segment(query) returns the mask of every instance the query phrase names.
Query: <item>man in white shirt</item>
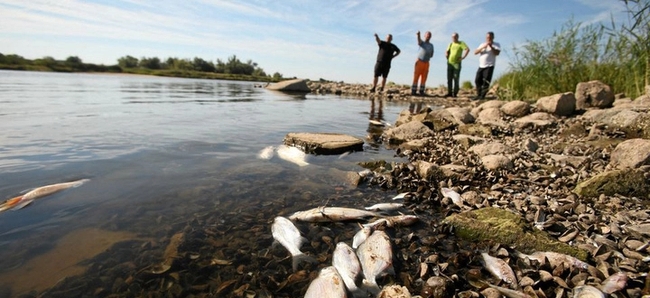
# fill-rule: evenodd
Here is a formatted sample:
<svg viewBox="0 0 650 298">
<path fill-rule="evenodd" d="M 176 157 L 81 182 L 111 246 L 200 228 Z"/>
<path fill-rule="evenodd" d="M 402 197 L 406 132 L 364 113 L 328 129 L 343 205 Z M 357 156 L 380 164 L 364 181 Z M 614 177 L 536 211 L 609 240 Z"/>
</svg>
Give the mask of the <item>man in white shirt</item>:
<svg viewBox="0 0 650 298">
<path fill-rule="evenodd" d="M 501 52 L 500 44 L 494 41 L 494 32 L 488 32 L 486 36 L 486 41 L 479 46 L 475 51 L 474 54 L 479 55 L 479 67 L 476 75 L 475 82 L 477 90 L 477 95 L 473 100 L 479 100 L 484 99 L 489 89 L 494 69 L 496 58 Z"/>
</svg>

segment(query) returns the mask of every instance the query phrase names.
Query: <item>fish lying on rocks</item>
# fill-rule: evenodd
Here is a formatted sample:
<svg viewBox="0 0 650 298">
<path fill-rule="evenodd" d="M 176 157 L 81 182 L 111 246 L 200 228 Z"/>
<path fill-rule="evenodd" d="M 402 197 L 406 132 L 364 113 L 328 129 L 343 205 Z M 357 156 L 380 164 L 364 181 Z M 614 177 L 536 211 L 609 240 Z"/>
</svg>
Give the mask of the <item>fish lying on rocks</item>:
<svg viewBox="0 0 650 298">
<path fill-rule="evenodd" d="M 279 145 L 276 151 L 279 157 L 284 160 L 288 161 L 297 165 L 301 167 L 309 165 L 307 161 L 307 154 L 300 149 L 296 147 L 292 147 L 284 145 Z"/>
<path fill-rule="evenodd" d="M 403 207 L 403 203 L 380 203 L 367 207 L 363 208 L 366 210 L 375 211 L 394 211 L 399 209 Z"/>
<path fill-rule="evenodd" d="M 291 216 L 287 217 L 291 220 L 295 220 L 309 222 L 332 222 L 362 219 L 368 217 L 375 217 L 380 215 L 378 213 L 370 211 L 343 207 L 318 207 L 308 210 L 295 212 Z"/>
<path fill-rule="evenodd" d="M 451 199 L 453 203 L 457 206 L 463 208 L 463 206 L 464 208 L 463 201 L 460 194 L 453 190 L 449 188 L 442 187 L 441 189 L 441 193 L 442 193 L 444 197 Z"/>
<path fill-rule="evenodd" d="M 373 226 L 364 226 L 362 225 L 360 230 L 354 235 L 353 240 L 352 249 L 357 249 L 361 243 L 363 243 L 372 233 L 374 229 Z"/>
<path fill-rule="evenodd" d="M 61 183 L 53 184 L 40 187 L 34 189 L 21 196 L 15 197 L 0 204 L 0 211 L 4 211 L 10 209 L 17 210 L 22 208 L 30 204 L 35 200 L 55 193 L 66 189 L 80 186 L 90 179 L 81 179 L 76 181 Z"/>
<path fill-rule="evenodd" d="M 375 295 L 379 293 L 380 289 L 376 281 L 376 277 L 388 273 L 393 272 L 393 254 L 389 236 L 384 231 L 376 230 L 357 248 L 357 253 L 364 277 L 363 281 L 363 285 L 366 290 Z"/>
<path fill-rule="evenodd" d="M 573 291 L 573 298 L 605 298 L 605 294 L 601 291 L 595 287 L 590 285 L 582 285 L 584 286 L 579 286 L 574 288 Z"/>
<path fill-rule="evenodd" d="M 317 261 L 312 257 L 304 254 L 300 249 L 303 243 L 307 241 L 307 239 L 301 236 L 300 232 L 292 222 L 286 218 L 279 216 L 274 219 L 272 226 L 272 234 L 273 238 L 289 251 L 292 256 L 292 267 L 295 272 L 300 262 L 307 261 L 314 263 Z"/>
<path fill-rule="evenodd" d="M 344 282 L 347 289 L 352 293 L 358 292 L 358 288 L 356 284 L 357 278 L 361 272 L 362 269 L 357 256 L 353 248 L 348 245 L 344 242 L 338 242 L 332 256 L 332 263 L 339 273 Z"/>
<path fill-rule="evenodd" d="M 343 298 L 347 297 L 345 286 L 341 276 L 333 265 L 322 269 L 319 273 L 318 277 L 311 282 L 304 296 L 306 298 Z"/>
<path fill-rule="evenodd" d="M 625 288 L 627 283 L 628 277 L 624 272 L 618 272 L 611 275 L 602 282 L 601 287 L 601 291 L 606 294 L 610 294 Z"/>
<path fill-rule="evenodd" d="M 567 255 L 554 252 L 548 251 L 546 252 L 535 252 L 529 255 L 518 252 L 517 251 L 516 255 L 521 258 L 526 258 L 530 260 L 535 260 L 543 264 L 548 260 L 548 261 L 553 268 L 557 267 L 562 264 L 567 265 L 565 266 L 583 270 L 587 269 L 589 265 L 586 263 L 574 257 Z"/>
<path fill-rule="evenodd" d="M 398 215 L 394 216 L 390 216 L 378 219 L 376 221 L 362 225 L 365 227 L 375 227 L 384 224 L 389 227 L 404 226 L 409 226 L 419 221 L 419 218 L 415 215 Z"/>
<path fill-rule="evenodd" d="M 392 198 L 392 200 L 396 200 L 403 199 L 407 196 L 411 194 L 411 192 L 404 192 L 402 193 L 401 193 Z"/>
<path fill-rule="evenodd" d="M 488 254 L 484 252 L 481 255 L 483 259 L 485 268 L 494 276 L 498 278 L 508 284 L 512 286 L 517 286 L 517 281 L 516 276 L 514 272 L 510 266 L 503 260 L 499 258 L 493 257 Z"/>
</svg>

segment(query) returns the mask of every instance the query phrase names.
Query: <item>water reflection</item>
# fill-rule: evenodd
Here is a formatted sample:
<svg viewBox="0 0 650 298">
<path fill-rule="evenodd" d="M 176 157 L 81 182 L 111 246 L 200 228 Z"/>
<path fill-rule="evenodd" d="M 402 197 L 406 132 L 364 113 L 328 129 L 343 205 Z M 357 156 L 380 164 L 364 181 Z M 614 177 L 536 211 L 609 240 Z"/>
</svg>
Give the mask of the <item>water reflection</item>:
<svg viewBox="0 0 650 298">
<path fill-rule="evenodd" d="M 369 99 L 370 103 L 369 122 L 367 130 L 368 134 L 367 138 L 369 145 L 375 148 L 379 147 L 381 141 L 380 139 L 383 132 L 384 124 L 383 126 L 384 121 L 383 108 L 384 103 L 382 97 L 372 97 L 372 95 Z"/>
<path fill-rule="evenodd" d="M 421 102 L 416 102 L 418 103 L 412 102 L 409 105 L 409 111 L 411 114 L 415 114 L 419 113 L 422 109 L 423 103 Z"/>
</svg>

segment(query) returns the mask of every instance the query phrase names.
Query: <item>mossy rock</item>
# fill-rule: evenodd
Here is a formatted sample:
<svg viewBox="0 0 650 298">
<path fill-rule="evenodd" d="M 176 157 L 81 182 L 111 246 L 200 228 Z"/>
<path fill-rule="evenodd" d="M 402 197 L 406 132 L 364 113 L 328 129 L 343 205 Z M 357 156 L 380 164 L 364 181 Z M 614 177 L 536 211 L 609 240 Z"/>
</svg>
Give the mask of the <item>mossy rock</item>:
<svg viewBox="0 0 650 298">
<path fill-rule="evenodd" d="M 458 126 L 458 132 L 461 134 L 465 134 L 474 136 L 487 137 L 491 136 L 493 133 L 492 128 L 489 126 L 484 125 L 480 124 L 467 124 L 463 125 Z"/>
<path fill-rule="evenodd" d="M 509 211 L 492 207 L 487 207 L 479 209 L 451 215 L 446 218 L 443 223 L 448 224 L 454 227 L 457 236 L 469 241 L 491 241 L 510 246 L 524 253 L 531 253 L 537 251 L 552 251 L 569 255 L 576 257 L 582 260 L 586 260 L 588 256 L 588 252 L 566 244 L 553 239 L 545 232 L 535 229 L 518 215 Z"/>
<path fill-rule="evenodd" d="M 388 168 L 386 167 L 392 168 L 390 164 L 387 161 L 383 160 L 375 160 L 373 161 L 363 161 L 358 163 L 358 165 L 366 169 L 371 169 L 369 170 L 375 171 L 381 168 Z"/>
<path fill-rule="evenodd" d="M 579 183 L 576 187 L 574 191 L 578 195 L 586 197 L 597 197 L 601 194 L 609 196 L 617 195 L 643 197 L 647 198 L 650 193 L 650 185 L 646 180 L 642 171 L 626 169 L 627 170 L 615 170 L 601 173 L 585 181 Z"/>
</svg>

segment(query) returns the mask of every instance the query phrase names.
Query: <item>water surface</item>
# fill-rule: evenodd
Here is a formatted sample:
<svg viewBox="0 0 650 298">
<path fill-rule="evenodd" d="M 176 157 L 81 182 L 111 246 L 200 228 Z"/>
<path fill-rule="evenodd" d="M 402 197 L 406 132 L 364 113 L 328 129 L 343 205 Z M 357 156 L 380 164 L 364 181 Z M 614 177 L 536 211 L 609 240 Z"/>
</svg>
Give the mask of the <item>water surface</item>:
<svg viewBox="0 0 650 298">
<path fill-rule="evenodd" d="M 368 118 L 380 118 L 391 123 L 408 104 L 330 95 L 292 95 L 256 88 L 255 83 L 124 75 L 76 74 L 0 71 L 0 199 L 5 200 L 39 186 L 87 178 L 89 183 L 38 200 L 23 210 L 0 212 L 0 269 L 0 294 L 14 295 L 29 290 L 41 291 L 52 282 L 47 273 L 51 268 L 44 254 L 57 252 L 56 258 L 62 258 L 60 252 L 75 246 L 90 246 L 85 240 L 97 238 L 82 236 L 71 239 L 70 235 L 91 229 L 110 231 L 122 236 L 104 240 L 106 247 L 126 239 L 159 239 L 183 227 L 196 213 L 227 207 L 246 206 L 242 212 L 252 212 L 266 201 L 286 200 L 283 208 L 296 210 L 324 204 L 337 204 L 331 199 L 344 192 L 363 192 L 365 197 L 381 196 L 381 191 L 363 186 L 350 190 L 339 176 L 341 171 L 361 171 L 356 162 L 377 159 L 394 160 L 393 152 L 372 141 L 372 136 L 381 133 L 381 129 L 369 125 Z M 278 158 L 263 161 L 255 157 L 265 146 L 280 145 L 288 132 L 331 132 L 348 134 L 366 140 L 363 151 L 344 156 L 309 156 L 310 166 L 302 168 Z M 19 275 L 28 267 L 30 271 L 43 270 L 41 282 L 27 282 L 8 277 Z M 36 258 L 41 267 L 29 262 Z"/>
</svg>

